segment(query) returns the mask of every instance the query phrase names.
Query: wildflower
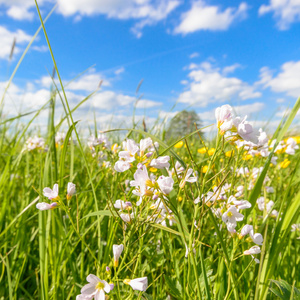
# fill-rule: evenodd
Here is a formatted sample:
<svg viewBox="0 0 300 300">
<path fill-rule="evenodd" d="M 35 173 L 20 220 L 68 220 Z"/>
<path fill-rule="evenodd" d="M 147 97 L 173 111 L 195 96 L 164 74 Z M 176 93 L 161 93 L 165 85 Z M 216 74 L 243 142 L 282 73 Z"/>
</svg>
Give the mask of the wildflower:
<svg viewBox="0 0 300 300">
<path fill-rule="evenodd" d="M 289 138 L 286 143 L 287 145 L 287 147 L 285 151 L 288 154 L 293 155 L 295 154 L 295 150 L 300 148 L 299 147 L 297 144 L 296 140 L 293 138 Z"/>
<path fill-rule="evenodd" d="M 76 192 L 76 185 L 71 182 L 69 182 L 67 186 L 67 200 L 70 200 L 72 197 Z"/>
<path fill-rule="evenodd" d="M 114 263 L 114 267 L 118 267 L 119 259 L 122 252 L 124 248 L 123 244 L 119 245 L 114 244 L 113 247 Z"/>
<path fill-rule="evenodd" d="M 202 167 L 202 173 L 206 173 L 208 170 L 208 166 L 206 165 Z"/>
<path fill-rule="evenodd" d="M 212 148 L 208 150 L 209 157 L 210 156 L 212 156 L 215 152 L 215 148 Z"/>
<path fill-rule="evenodd" d="M 134 186 L 135 188 L 135 190 L 133 190 L 133 194 L 137 195 L 138 196 L 143 196 L 150 192 L 150 190 L 148 190 L 149 185 L 152 185 L 152 181 L 150 179 L 148 175 L 147 169 L 145 165 L 144 166 L 143 164 L 142 169 L 137 169 L 135 173 L 134 174 L 134 178 L 135 180 L 130 181 L 130 186 Z"/>
<path fill-rule="evenodd" d="M 138 278 L 130 280 L 131 279 L 125 279 L 123 282 L 126 284 L 131 286 L 133 290 L 143 291 L 147 291 L 146 290 L 148 286 L 148 281 L 147 277 L 141 277 L 143 278 Z"/>
<path fill-rule="evenodd" d="M 111 289 L 110 285 L 105 281 L 100 279 L 96 276 L 92 274 L 89 274 L 86 279 L 89 283 L 84 286 L 81 290 L 81 295 L 76 296 L 76 299 L 88 299 L 105 300 L 105 293 L 110 293 Z"/>
<path fill-rule="evenodd" d="M 230 196 L 228 200 L 229 205 L 230 204 L 233 203 L 239 210 L 242 209 L 250 208 L 251 207 L 251 203 L 246 200 L 237 200 L 234 196 Z"/>
<path fill-rule="evenodd" d="M 251 225 L 245 224 L 247 225 L 243 225 L 245 226 L 243 227 L 239 236 L 240 239 L 246 235 L 250 233 L 250 231 L 253 231 L 253 226 Z"/>
<path fill-rule="evenodd" d="M 235 153 L 234 150 L 230 150 L 230 151 L 225 152 L 225 156 L 227 157 L 231 157 L 234 156 Z"/>
<path fill-rule="evenodd" d="M 150 166 L 158 169 L 169 168 L 170 166 L 170 162 L 169 164 L 170 157 L 168 156 L 162 156 L 152 160 L 150 164 Z"/>
<path fill-rule="evenodd" d="M 174 181 L 172 177 L 166 177 L 162 175 L 162 177 L 161 175 L 157 181 L 157 185 L 158 183 L 159 187 L 163 194 L 169 194 L 173 189 L 173 187 Z"/>
<path fill-rule="evenodd" d="M 202 154 L 206 153 L 206 149 L 204 146 L 203 148 L 199 148 L 197 151 L 198 153 Z"/>
<path fill-rule="evenodd" d="M 120 160 L 116 162 L 114 168 L 117 172 L 123 172 L 129 169 L 130 169 L 131 166 L 130 162 Z"/>
<path fill-rule="evenodd" d="M 238 221 L 242 221 L 244 217 L 241 213 L 238 212 L 236 207 L 234 206 L 230 206 L 228 210 L 222 215 L 222 219 L 224 223 L 225 222 L 227 226 L 227 228 L 231 233 L 234 228 L 235 228 L 237 224 L 236 222 Z"/>
<path fill-rule="evenodd" d="M 215 116 L 217 120 L 217 125 L 220 130 L 220 126 L 225 122 L 229 122 L 232 118 L 233 117 L 232 108 L 230 105 L 227 104 L 217 108 L 215 112 Z"/>
<path fill-rule="evenodd" d="M 47 210 L 53 209 L 59 204 L 56 202 L 54 202 L 50 204 L 43 202 L 39 203 L 37 203 L 36 206 L 36 208 L 42 211 Z"/>
<path fill-rule="evenodd" d="M 56 146 L 57 148 L 59 145 L 63 145 L 66 135 L 66 134 L 61 132 L 57 132 L 55 136 L 55 140 Z"/>
<path fill-rule="evenodd" d="M 187 182 L 193 183 L 197 181 L 197 176 L 191 177 L 190 177 L 194 171 L 192 171 L 194 170 L 190 168 L 190 170 L 189 168 L 184 179 L 182 179 L 179 185 L 180 188 L 182 189 L 184 186 L 186 181 Z"/>
<path fill-rule="evenodd" d="M 149 137 L 145 139 L 141 139 L 140 142 L 140 156 L 143 156 L 146 149 L 150 147 L 153 143 L 151 138 Z"/>
<path fill-rule="evenodd" d="M 262 251 L 261 250 L 259 246 L 254 246 L 249 249 L 244 251 L 244 255 L 249 255 L 258 254 Z"/>
<path fill-rule="evenodd" d="M 125 213 L 121 213 L 120 216 L 123 221 L 127 223 L 131 223 L 131 221 L 134 217 L 134 215 L 132 212 L 131 214 Z"/>
<path fill-rule="evenodd" d="M 21 151 L 29 150 L 27 151 L 31 151 L 35 149 L 44 149 L 45 147 L 45 142 L 44 138 L 35 136 L 33 138 L 29 137 L 25 143 L 24 149 Z"/>
<path fill-rule="evenodd" d="M 130 207 L 132 207 L 132 206 L 131 202 L 125 202 L 119 199 L 115 201 L 114 207 L 118 209 L 124 210 Z"/>
<path fill-rule="evenodd" d="M 53 189 L 52 191 L 49 187 L 44 188 L 43 191 L 44 196 L 48 198 L 50 200 L 59 200 L 60 198 L 58 194 L 59 190 L 58 184 L 54 184 Z"/>
<path fill-rule="evenodd" d="M 288 167 L 291 162 L 292 161 L 290 161 L 287 159 L 286 159 L 279 164 L 280 168 L 284 168 L 283 169 Z"/>
<path fill-rule="evenodd" d="M 184 143 L 185 142 L 181 141 L 179 142 L 173 146 L 175 147 L 173 148 L 177 148 L 177 149 L 182 147 Z"/>
</svg>

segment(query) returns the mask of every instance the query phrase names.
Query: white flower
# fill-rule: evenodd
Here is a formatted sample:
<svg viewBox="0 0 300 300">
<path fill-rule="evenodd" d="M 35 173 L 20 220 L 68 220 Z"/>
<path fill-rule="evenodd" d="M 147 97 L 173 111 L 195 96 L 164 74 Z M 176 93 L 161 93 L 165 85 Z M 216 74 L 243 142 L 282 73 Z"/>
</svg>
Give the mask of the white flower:
<svg viewBox="0 0 300 300">
<path fill-rule="evenodd" d="M 182 179 L 179 185 L 180 188 L 182 189 L 184 186 L 186 181 L 187 182 L 193 183 L 197 181 L 197 176 L 191 177 L 190 177 L 194 171 L 192 171 L 194 170 L 190 168 L 190 170 L 189 168 L 184 179 Z"/>
<path fill-rule="evenodd" d="M 215 116 L 217 120 L 218 129 L 224 122 L 229 122 L 232 118 L 233 117 L 232 108 L 230 105 L 227 104 L 217 108 L 215 111 Z"/>
<path fill-rule="evenodd" d="M 110 285 L 105 281 L 100 279 L 96 276 L 92 274 L 89 274 L 86 279 L 89 283 L 84 286 L 81 290 L 81 295 L 78 295 L 76 299 L 90 299 L 101 300 L 105 300 L 105 293 L 109 293 L 111 290 Z"/>
<path fill-rule="evenodd" d="M 54 200 L 59 199 L 59 198 L 58 194 L 59 190 L 58 184 L 54 184 L 53 189 L 52 191 L 49 187 L 44 188 L 43 191 L 44 196 L 48 198 L 50 200 Z"/>
<path fill-rule="evenodd" d="M 246 117 L 241 121 L 237 118 L 235 119 L 238 124 L 238 126 L 236 123 L 237 132 L 240 137 L 247 141 L 249 141 L 255 144 L 258 144 L 258 140 L 259 132 L 253 128 L 253 127 L 250 123 L 246 121 Z"/>
<path fill-rule="evenodd" d="M 54 202 L 50 204 L 43 202 L 39 203 L 37 203 L 36 206 L 36 208 L 42 211 L 47 210 L 53 209 L 58 205 L 56 204 L 58 203 Z"/>
<path fill-rule="evenodd" d="M 35 136 L 32 138 L 28 138 L 25 144 L 23 151 L 27 150 L 30 151 L 36 149 L 41 149 L 45 148 L 45 142 L 44 138 Z"/>
<path fill-rule="evenodd" d="M 140 155 L 142 156 L 147 148 L 149 148 L 153 143 L 151 138 L 149 137 L 145 139 L 141 139 L 140 142 Z"/>
<path fill-rule="evenodd" d="M 114 267 L 118 267 L 118 264 L 120 256 L 123 251 L 124 247 L 123 244 L 119 245 L 114 244 L 113 247 L 114 264 Z"/>
<path fill-rule="evenodd" d="M 261 234 L 259 233 L 257 233 L 253 234 L 253 230 L 251 231 L 250 232 L 250 236 L 252 240 L 252 241 L 258 245 L 262 245 L 263 243 L 263 238 Z"/>
<path fill-rule="evenodd" d="M 123 172 L 129 169 L 130 169 L 131 166 L 130 162 L 120 160 L 116 162 L 114 168 L 117 172 Z"/>
<path fill-rule="evenodd" d="M 152 160 L 150 164 L 150 166 L 158 169 L 169 168 L 170 166 L 170 162 L 169 164 L 170 157 L 168 156 L 162 156 Z"/>
<path fill-rule="evenodd" d="M 253 231 L 253 226 L 251 225 L 246 224 L 242 229 L 240 235 L 242 237 L 250 233 L 250 231 Z"/>
<path fill-rule="evenodd" d="M 298 149 L 299 149 L 299 147 L 296 142 L 293 138 L 289 138 L 286 143 L 287 143 L 287 147 L 285 152 L 288 154 L 293 155 L 295 154 L 295 150 Z"/>
<path fill-rule="evenodd" d="M 115 201 L 114 207 L 118 209 L 125 210 L 127 208 L 132 206 L 133 205 L 129 202 L 125 202 L 122 200 L 119 199 Z"/>
<path fill-rule="evenodd" d="M 124 283 L 131 286 L 133 290 L 143 291 L 147 291 L 146 290 L 148 286 L 148 281 L 147 277 L 141 277 L 143 278 L 138 278 L 130 280 L 131 279 L 126 279 L 125 278 Z"/>
<path fill-rule="evenodd" d="M 238 212 L 236 207 L 234 206 L 230 206 L 228 210 L 222 215 L 222 219 L 224 223 L 225 222 L 227 226 L 227 229 L 231 232 L 233 232 L 233 230 L 236 226 L 237 225 L 236 222 L 238 221 L 242 221 L 244 217 L 241 213 Z"/>
<path fill-rule="evenodd" d="M 75 183 L 69 182 L 67 186 L 67 201 L 68 199 L 69 201 L 76 192 L 76 185 L 74 184 Z"/>
<path fill-rule="evenodd" d="M 258 254 L 262 251 L 261 250 L 259 246 L 254 246 L 249 249 L 245 251 L 244 250 L 244 255 L 249 255 Z"/>
<path fill-rule="evenodd" d="M 132 212 L 131 214 L 125 213 L 121 213 L 120 216 L 123 221 L 127 223 L 131 223 L 131 221 L 134 217 L 134 215 Z"/>
<path fill-rule="evenodd" d="M 63 144 L 66 136 L 66 134 L 61 132 L 57 132 L 55 136 L 55 143 L 61 145 Z"/>
<path fill-rule="evenodd" d="M 133 194 L 137 195 L 138 196 L 143 196 L 147 194 L 147 192 L 150 196 L 150 191 L 148 191 L 147 187 L 150 187 L 147 185 L 152 185 L 152 182 L 149 177 L 147 169 L 145 165 L 144 166 L 143 164 L 142 169 L 137 169 L 135 173 L 134 174 L 134 178 L 135 180 L 130 181 L 130 186 L 134 186 L 135 188 L 135 190 L 133 190 Z"/>
<path fill-rule="evenodd" d="M 162 177 L 161 175 L 157 181 L 157 185 L 158 183 L 159 187 L 163 194 L 169 194 L 173 189 L 173 187 L 174 181 L 172 177 L 166 177 L 162 175 Z"/>
</svg>

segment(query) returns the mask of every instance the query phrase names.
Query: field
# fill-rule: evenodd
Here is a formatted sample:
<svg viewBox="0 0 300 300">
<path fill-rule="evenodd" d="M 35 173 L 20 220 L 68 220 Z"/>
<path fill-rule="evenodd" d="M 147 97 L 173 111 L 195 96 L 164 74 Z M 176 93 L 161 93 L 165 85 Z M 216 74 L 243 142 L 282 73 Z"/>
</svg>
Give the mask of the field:
<svg viewBox="0 0 300 300">
<path fill-rule="evenodd" d="M 48 133 L 39 138 L 13 120 L 2 120 L 1 131 L 1 265 L 1 280 L 0 299 L 76 299 L 105 299 L 130 299 L 276 299 L 297 299 L 299 295 L 299 212 L 300 198 L 299 137 L 283 138 L 299 104 L 299 99 L 292 113 L 270 139 L 261 131 L 257 139 L 242 120 L 238 125 L 228 124 L 234 120 L 232 107 L 224 105 L 217 113 L 219 132 L 215 140 L 205 141 L 200 129 L 173 142 L 162 140 L 164 132 L 154 135 L 137 128 L 126 131 L 126 136 L 120 140 L 120 129 L 106 132 L 88 137 L 79 137 L 72 115 L 68 114 L 70 126 L 65 135 L 59 132 L 59 125 L 54 126 L 54 105 L 50 105 Z"/>
<path fill-rule="evenodd" d="M 153 299 L 157 300 L 170 299 L 300 299 L 299 285 L 300 188 L 300 136 L 289 133 L 289 129 L 300 107 L 300 99 L 271 136 L 255 128 L 242 116 L 236 116 L 231 106 L 225 105 L 216 109 L 215 134 L 213 139 L 205 136 L 202 128 L 195 128 L 192 133 L 168 137 L 163 125 L 146 131 L 142 124 L 134 122 L 132 128 L 113 129 L 100 133 L 96 124 L 84 134 L 78 130 L 80 123 L 72 115 L 80 105 L 70 108 L 68 101 L 43 23 L 41 22 L 59 81 L 59 88 L 53 83 L 49 100 L 41 109 L 30 114 L 31 120 L 26 123 L 22 122 L 23 115 L 8 119 L 1 112 L 5 94 L 1 101 L 0 146 L 0 229 L 0 300 L 41 299 L 45 300 L 78 299 Z M 31 124 L 45 108 L 49 111 L 47 131 L 32 130 Z M 55 101 L 62 101 L 66 114 L 59 122 L 55 121 Z"/>
</svg>

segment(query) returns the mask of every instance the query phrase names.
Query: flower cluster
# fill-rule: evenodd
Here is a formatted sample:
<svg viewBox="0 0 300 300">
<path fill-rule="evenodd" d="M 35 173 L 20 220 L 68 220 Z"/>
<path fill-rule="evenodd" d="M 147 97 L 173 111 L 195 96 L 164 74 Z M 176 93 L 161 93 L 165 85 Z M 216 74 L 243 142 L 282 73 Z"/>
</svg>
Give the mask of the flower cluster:
<svg viewBox="0 0 300 300">
<path fill-rule="evenodd" d="M 109 293 L 113 290 L 115 285 L 111 281 L 111 272 L 109 267 L 106 267 L 107 275 L 109 283 L 105 280 L 101 279 L 95 275 L 89 274 L 86 279 L 89 283 L 83 286 L 81 290 L 81 294 L 77 295 L 76 300 L 93 300 L 91 299 L 100 300 L 105 300 L 105 294 Z M 140 277 L 142 278 L 129 279 L 127 278 L 123 280 L 123 283 L 130 286 L 134 290 L 144 292 L 148 287 L 148 277 Z M 113 247 L 114 267 L 117 268 L 118 266 L 119 260 L 124 248 L 123 244 L 119 245 L 114 244 Z"/>
<path fill-rule="evenodd" d="M 53 189 L 47 187 L 43 189 L 43 195 L 53 202 L 50 204 L 49 204 L 45 202 L 41 202 L 36 205 L 36 208 L 42 211 L 45 210 L 50 210 L 56 208 L 61 200 L 60 196 L 59 195 L 59 188 L 58 184 L 54 184 Z M 71 182 L 69 182 L 67 186 L 67 193 L 66 197 L 69 201 L 76 192 L 76 185 Z"/>
</svg>

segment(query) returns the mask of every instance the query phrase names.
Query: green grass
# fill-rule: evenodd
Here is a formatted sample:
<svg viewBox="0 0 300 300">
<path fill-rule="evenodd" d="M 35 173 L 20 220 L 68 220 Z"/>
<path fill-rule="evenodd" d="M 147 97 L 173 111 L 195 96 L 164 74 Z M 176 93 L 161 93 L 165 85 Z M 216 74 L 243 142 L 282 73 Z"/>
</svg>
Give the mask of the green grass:
<svg viewBox="0 0 300 300">
<path fill-rule="evenodd" d="M 186 169 L 191 168 L 198 173 L 197 182 L 180 185 L 180 174 L 173 173 L 174 188 L 169 195 L 162 199 L 164 207 L 172 210 L 173 224 L 167 218 L 165 227 L 153 217 L 159 210 L 152 207 L 152 196 L 144 196 L 141 206 L 135 205 L 139 199 L 128 182 L 134 179 L 137 163 L 146 159 L 136 156 L 132 168 L 122 173 L 115 172 L 114 168 L 120 150 L 114 151 L 102 144 L 96 147 L 94 157 L 86 142 L 87 137 L 79 134 L 77 120 L 73 119 L 73 112 L 93 95 L 88 96 L 73 109 L 69 105 L 42 18 L 40 31 L 43 28 L 60 84 L 59 88 L 53 81 L 53 87 L 49 94 L 49 100 L 40 110 L 32 112 L 31 121 L 24 125 L 21 119 L 29 113 L 6 119 L 2 117 L 0 127 L 0 196 L 0 299 L 54 299 L 75 299 L 86 282 L 87 275 L 94 274 L 116 286 L 107 296 L 111 299 L 276 299 L 299 299 L 299 230 L 291 231 L 292 225 L 299 223 L 300 191 L 299 150 L 293 155 L 272 152 L 267 158 L 257 156 L 245 161 L 245 149 L 238 149 L 219 134 L 215 141 L 205 140 L 200 129 L 175 141 L 165 141 L 165 132 L 144 132 L 133 120 L 134 128 L 109 130 L 110 143 L 120 142 L 122 134 L 138 143 L 140 139 L 149 137 L 160 145 L 152 157 L 169 155 L 172 170 L 177 160 Z M 235 195 L 238 186 L 245 186 L 242 199 L 250 200 L 252 208 L 241 210 L 245 217 L 236 227 L 237 234 L 229 234 L 225 224 L 214 212 L 226 202 L 218 201 L 209 206 L 202 201 L 195 205 L 194 200 L 212 191 L 214 187 L 217 195 L 225 184 L 232 184 L 225 196 Z M 28 137 L 35 135 L 30 126 L 41 111 L 49 110 L 48 130 L 43 134 L 48 149 L 22 150 Z M 260 254 L 254 256 L 260 259 L 259 265 L 248 255 L 243 255 L 244 251 L 255 245 L 248 236 L 240 239 L 238 234 L 245 224 L 253 224 L 254 232 L 263 234 L 264 239 Z M 55 183 L 59 184 L 60 205 L 52 210 L 40 211 L 35 208 L 38 202 L 52 203 L 42 194 L 45 187 L 52 188 Z M 112 205 L 119 199 L 132 202 L 135 216 L 130 223 L 122 222 L 119 211 Z M 300 106 L 299 98 L 292 111 L 273 136 L 278 142 L 284 138 Z M 134 291 L 122 280 L 144 277 L 148 278 L 149 286 L 145 292 Z M 274 203 L 273 209 L 279 212 L 277 217 L 259 209 L 255 201 L 262 196 Z M 239 175 L 235 171 L 241 167 L 255 168 L 264 167 L 258 178 Z M 118 267 L 114 267 L 112 250 L 113 244 L 124 244 Z M 66 115 L 55 125 L 55 101 L 62 101 Z M 63 144 L 56 144 L 55 136 L 63 123 L 67 124 L 66 138 Z M 69 201 L 66 197 L 68 181 L 76 184 L 77 192 Z M 152 170 L 147 165 L 149 174 L 169 176 L 166 170 Z M 97 157 L 103 151 L 111 165 L 107 167 Z M 267 193 L 264 182 L 267 175 L 270 179 L 266 185 L 274 187 L 274 193 Z M 207 149 L 216 148 L 212 155 L 197 152 L 202 147 Z M 280 168 L 280 163 L 287 158 L 291 161 L 287 168 Z M 272 154 L 278 157 L 277 166 L 271 164 Z M 234 151 L 232 158 L 225 154 L 230 150 Z M 11 83 L 19 64 L 10 78 Z M 1 107 L 6 99 L 3 94 Z M 111 272 L 106 271 L 107 266 L 111 267 Z M 253 189 L 247 189 L 253 183 Z M 182 141 L 181 147 L 176 146 Z"/>
</svg>

